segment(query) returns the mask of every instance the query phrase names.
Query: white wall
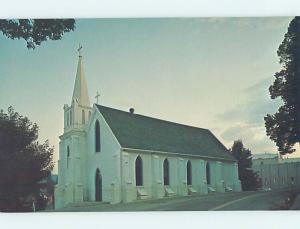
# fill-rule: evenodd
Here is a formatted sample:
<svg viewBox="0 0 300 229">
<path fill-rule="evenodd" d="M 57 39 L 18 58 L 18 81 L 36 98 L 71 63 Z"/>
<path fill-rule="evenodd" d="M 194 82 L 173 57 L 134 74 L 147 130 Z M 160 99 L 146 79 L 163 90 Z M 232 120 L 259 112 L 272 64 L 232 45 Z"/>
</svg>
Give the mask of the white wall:
<svg viewBox="0 0 300 229">
<path fill-rule="evenodd" d="M 122 161 L 123 171 L 123 180 L 124 202 L 130 202 L 138 199 L 137 193 L 137 189 L 135 185 L 135 160 L 139 155 L 143 161 L 143 174 L 144 188 L 149 198 L 162 198 L 165 194 L 163 182 L 163 162 L 166 157 L 169 161 L 170 177 L 170 188 L 178 195 L 184 196 L 188 195 L 187 182 L 187 171 L 186 166 L 189 159 L 192 165 L 192 187 L 196 190 L 198 194 L 207 194 L 206 175 L 206 160 L 195 157 L 178 157 L 177 155 L 158 153 L 154 153 L 129 149 L 122 151 L 123 163 Z M 236 168 L 234 162 L 221 162 L 210 160 L 211 176 L 211 186 L 221 192 L 225 191 L 224 187 L 222 186 L 224 183 L 230 185 L 232 189 L 234 184 L 238 182 L 234 180 L 233 168 Z"/>
<path fill-rule="evenodd" d="M 92 116 L 87 128 L 87 149 L 85 153 L 85 200 L 90 201 L 95 201 L 95 176 L 97 168 L 99 168 L 102 178 L 102 197 L 103 201 L 112 202 L 120 202 L 121 196 L 120 186 L 121 182 L 120 177 L 120 147 L 111 130 L 108 126 L 103 117 L 96 109 L 98 109 L 94 107 L 92 112 Z M 100 124 L 100 140 L 101 148 L 100 152 L 95 152 L 95 125 L 97 119 Z"/>
</svg>

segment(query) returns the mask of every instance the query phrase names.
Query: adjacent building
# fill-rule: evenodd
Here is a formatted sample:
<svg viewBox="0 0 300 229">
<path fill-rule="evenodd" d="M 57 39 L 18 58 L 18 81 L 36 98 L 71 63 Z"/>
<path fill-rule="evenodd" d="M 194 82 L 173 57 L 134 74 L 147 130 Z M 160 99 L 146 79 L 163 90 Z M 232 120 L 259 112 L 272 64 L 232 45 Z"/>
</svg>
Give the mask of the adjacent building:
<svg viewBox="0 0 300 229">
<path fill-rule="evenodd" d="M 283 159 L 277 154 L 264 153 L 266 154 L 254 154 L 252 159 L 253 165 L 253 170 L 258 173 L 259 177 L 260 177 L 261 181 L 262 188 L 267 189 L 271 188 L 272 189 L 287 188 L 300 185 L 300 158 L 289 158 Z"/>
</svg>

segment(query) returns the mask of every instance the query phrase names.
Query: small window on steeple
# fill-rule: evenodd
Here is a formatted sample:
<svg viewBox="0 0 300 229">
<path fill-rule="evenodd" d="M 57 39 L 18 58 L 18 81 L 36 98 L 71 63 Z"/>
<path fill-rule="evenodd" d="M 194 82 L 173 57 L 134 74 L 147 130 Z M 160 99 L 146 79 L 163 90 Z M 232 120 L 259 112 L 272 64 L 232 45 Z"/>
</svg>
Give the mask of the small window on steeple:
<svg viewBox="0 0 300 229">
<path fill-rule="evenodd" d="M 67 121 L 66 122 L 66 126 L 69 126 L 69 113 L 66 114 L 67 118 L 66 116 Z"/>
<path fill-rule="evenodd" d="M 72 110 L 70 110 L 70 125 L 72 125 Z"/>
<path fill-rule="evenodd" d="M 67 169 L 69 166 L 70 153 L 69 146 L 67 146 L 67 147 Z"/>
<path fill-rule="evenodd" d="M 82 110 L 82 124 L 85 124 L 85 112 L 86 111 Z"/>
</svg>

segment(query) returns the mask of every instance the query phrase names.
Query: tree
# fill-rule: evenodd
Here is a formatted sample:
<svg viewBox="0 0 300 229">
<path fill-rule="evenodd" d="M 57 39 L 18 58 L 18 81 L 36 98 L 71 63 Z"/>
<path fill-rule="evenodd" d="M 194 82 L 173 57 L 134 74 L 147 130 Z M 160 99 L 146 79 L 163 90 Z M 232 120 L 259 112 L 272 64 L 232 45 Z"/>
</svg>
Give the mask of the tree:
<svg viewBox="0 0 300 229">
<path fill-rule="evenodd" d="M 15 112 L 13 108 L 9 106 L 7 115 L 2 109 L 0 112 L 0 211 L 23 211 L 22 207 L 28 199 L 32 197 L 38 199 L 40 186 L 39 181 L 40 181 L 48 176 L 53 168 L 53 148 L 49 147 L 48 141 L 42 144 L 37 141 L 38 135 L 38 128 L 37 124 L 32 124 L 27 117 L 24 117 Z"/>
<path fill-rule="evenodd" d="M 269 114 L 264 118 L 267 135 L 275 142 L 281 155 L 295 152 L 294 145 L 300 142 L 300 17 L 295 17 L 290 23 L 286 34 L 283 41 L 279 47 L 277 53 L 279 57 L 279 62 L 282 66 L 282 70 L 274 74 L 275 80 L 269 88 L 271 99 L 282 98 L 283 104 L 274 115 Z"/>
<path fill-rule="evenodd" d="M 47 40 L 60 40 L 64 34 L 64 33 L 69 32 L 74 30 L 75 26 L 75 19 L 28 19 L 10 20 L 6 20 L 0 19 L 0 31 L 7 37 L 11 39 L 23 39 L 26 41 L 28 49 L 33 49 L 37 46 L 41 45 L 41 43 Z"/>
<path fill-rule="evenodd" d="M 238 161 L 238 168 L 239 178 L 241 182 L 242 188 L 242 190 L 255 190 L 257 189 L 259 185 L 259 181 L 257 173 L 253 172 L 252 167 L 252 155 L 250 150 L 245 148 L 244 148 L 243 144 L 241 140 L 236 140 L 230 150 L 232 154 Z"/>
</svg>

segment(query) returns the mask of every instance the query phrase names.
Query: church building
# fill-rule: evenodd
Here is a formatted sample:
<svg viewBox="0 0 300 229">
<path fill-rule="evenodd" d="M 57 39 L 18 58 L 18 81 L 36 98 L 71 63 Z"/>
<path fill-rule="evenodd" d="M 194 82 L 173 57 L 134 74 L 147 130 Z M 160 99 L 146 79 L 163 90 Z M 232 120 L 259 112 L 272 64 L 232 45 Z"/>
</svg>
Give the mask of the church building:
<svg viewBox="0 0 300 229">
<path fill-rule="evenodd" d="M 88 201 L 108 202 L 112 204 L 136 201 L 143 199 L 155 199 L 173 196 L 203 195 L 214 192 L 242 191 L 238 175 L 237 162 L 222 143 L 216 138 L 210 130 L 176 123 L 136 114 L 132 108 L 128 112 L 96 104 L 91 105 L 88 93 L 87 85 L 83 67 L 83 59 L 80 53 L 71 105 L 64 105 L 64 133 L 60 136 L 58 170 L 58 183 L 55 189 L 55 208 L 59 209 L 69 204 Z"/>
</svg>

